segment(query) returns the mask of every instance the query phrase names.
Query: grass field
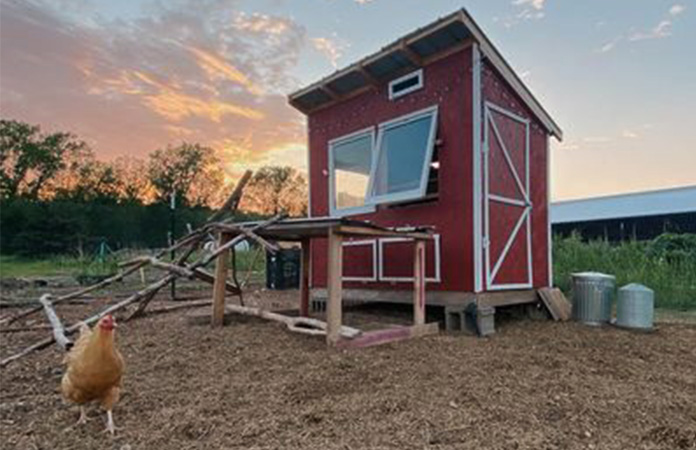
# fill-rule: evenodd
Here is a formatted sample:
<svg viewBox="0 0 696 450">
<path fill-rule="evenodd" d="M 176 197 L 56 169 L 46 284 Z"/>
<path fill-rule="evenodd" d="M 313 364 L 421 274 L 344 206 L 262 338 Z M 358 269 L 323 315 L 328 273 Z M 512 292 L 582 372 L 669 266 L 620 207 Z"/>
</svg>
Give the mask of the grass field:
<svg viewBox="0 0 696 450">
<path fill-rule="evenodd" d="M 649 287 L 655 291 L 656 306 L 661 308 L 686 310 L 696 308 L 696 250 L 693 243 L 696 238 L 692 235 L 664 235 L 655 240 L 646 242 L 626 242 L 619 244 L 610 244 L 604 241 L 584 242 L 576 236 L 563 239 L 555 239 L 553 249 L 554 283 L 569 295 L 572 273 L 587 271 L 598 271 L 616 276 L 617 288 L 629 283 L 639 283 Z"/>
<path fill-rule="evenodd" d="M 576 236 L 555 239 L 553 260 L 554 266 L 554 283 L 569 295 L 572 272 L 598 271 L 615 275 L 617 287 L 630 283 L 640 283 L 654 289 L 657 307 L 667 309 L 696 310 L 696 238 L 692 235 L 671 236 L 665 235 L 653 241 L 612 244 L 602 241 L 584 242 Z M 117 271 L 116 259 L 112 258 L 102 262 L 74 257 L 62 256 L 39 260 L 20 259 L 8 256 L 0 256 L 0 277 L 73 275 L 105 275 Z M 252 281 L 264 280 L 265 257 L 254 250 L 237 252 L 237 264 L 239 276 L 244 277 L 250 267 L 254 267 Z M 120 257 L 127 260 L 129 255 Z"/>
<path fill-rule="evenodd" d="M 117 264 L 119 260 L 125 260 L 132 256 L 136 256 L 142 252 L 133 251 L 119 258 L 113 257 L 106 258 L 102 263 L 91 258 L 81 258 L 73 256 L 59 256 L 43 259 L 27 259 L 4 255 L 0 256 L 0 277 L 23 277 L 76 276 L 85 275 L 96 276 L 116 273 L 118 269 Z M 253 266 L 254 270 L 252 280 L 257 281 L 263 278 L 265 274 L 265 259 L 263 254 L 257 254 L 256 250 L 237 252 L 237 263 L 238 273 L 242 276 Z M 194 254 L 189 261 L 196 259 L 198 255 Z"/>
</svg>

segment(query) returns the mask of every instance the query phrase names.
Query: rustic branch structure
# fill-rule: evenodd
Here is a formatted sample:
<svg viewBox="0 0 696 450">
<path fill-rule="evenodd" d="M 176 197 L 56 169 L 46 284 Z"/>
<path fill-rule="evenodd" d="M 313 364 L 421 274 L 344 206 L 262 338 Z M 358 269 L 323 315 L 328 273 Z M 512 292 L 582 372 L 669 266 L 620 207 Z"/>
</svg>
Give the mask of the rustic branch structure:
<svg viewBox="0 0 696 450">
<path fill-rule="evenodd" d="M 235 223 L 221 219 L 227 209 L 236 208 L 244 185 L 252 175 L 247 172 L 225 204 L 225 208 L 215 213 L 207 223 L 200 228 L 192 231 L 168 248 L 161 250 L 153 256 L 141 256 L 119 264 L 124 271 L 94 285 L 54 299 L 46 293 L 40 299 L 41 306 L 5 319 L 4 323 L 11 323 L 43 309 L 51 325 L 52 335 L 1 361 L 0 368 L 26 355 L 49 346 L 55 342 L 64 350 L 68 350 L 72 344 L 68 337 L 84 324 L 92 325 L 105 315 L 117 312 L 137 303 L 137 307 L 125 317 L 129 320 L 145 314 L 148 305 L 160 290 L 178 278 L 196 279 L 213 285 L 213 300 L 200 300 L 156 309 L 151 313 L 161 313 L 189 307 L 212 306 L 209 322 L 214 326 L 222 326 L 225 313 L 248 315 L 285 324 L 289 331 L 310 335 L 325 335 L 329 345 L 344 348 L 356 348 L 436 333 L 438 324 L 425 324 L 425 241 L 433 238 L 429 229 L 395 230 L 382 228 L 363 222 L 329 218 L 285 220 L 284 214 L 259 222 Z M 364 334 L 359 330 L 342 325 L 341 313 L 342 242 L 344 238 L 351 237 L 403 237 L 416 241 L 414 260 L 414 325 Z M 245 306 L 242 301 L 240 284 L 236 278 L 236 260 L 232 257 L 233 283 L 228 281 L 228 263 L 236 245 L 243 241 L 252 241 L 267 252 L 276 252 L 279 248 L 274 241 L 292 241 L 301 243 L 302 253 L 300 300 L 300 317 L 291 317 L 259 308 Z M 53 305 L 74 299 L 108 285 L 146 267 L 150 267 L 167 272 L 167 275 L 124 299 L 79 322 L 63 328 Z M 326 322 L 308 317 L 309 291 L 309 251 L 311 238 L 328 238 L 329 254 L 327 316 Z M 219 234 L 219 244 L 216 249 L 192 262 L 187 262 L 211 232 Z M 177 259 L 171 262 L 162 260 L 172 249 L 186 248 Z M 241 305 L 224 305 L 227 292 L 239 296 Z M 215 274 L 205 271 L 204 267 L 216 260 Z"/>
</svg>

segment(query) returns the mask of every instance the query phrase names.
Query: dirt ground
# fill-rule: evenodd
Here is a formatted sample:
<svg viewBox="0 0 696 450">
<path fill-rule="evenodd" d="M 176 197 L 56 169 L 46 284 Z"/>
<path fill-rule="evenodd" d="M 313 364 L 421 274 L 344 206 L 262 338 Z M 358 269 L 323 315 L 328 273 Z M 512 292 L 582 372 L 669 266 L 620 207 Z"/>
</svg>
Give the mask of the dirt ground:
<svg viewBox="0 0 696 450">
<path fill-rule="evenodd" d="M 113 412 L 118 430 L 114 438 L 104 433 L 105 415 L 95 406 L 89 410 L 90 422 L 71 429 L 78 416 L 77 408 L 62 402 L 58 389 L 61 376 L 61 353 L 53 348 L 31 355 L 0 370 L 0 449 L 266 449 L 287 448 L 324 449 L 696 449 L 696 325 L 659 323 L 657 331 L 649 334 L 563 323 L 517 319 L 498 321 L 497 334 L 487 339 L 447 334 L 354 351 L 328 351 L 321 339 L 288 333 L 282 325 L 242 317 L 220 330 L 186 324 L 185 311 L 151 316 L 120 325 L 117 340 L 127 364 L 122 397 Z M 8 356 L 49 332 L 1 333 L 0 357 Z M 366 308 L 346 314 L 349 323 L 360 324 L 383 319 L 384 310 Z M 87 305 L 60 306 L 59 313 L 68 320 L 85 316 Z M 263 291 L 249 300 L 282 307 L 289 297 L 276 298 Z M 397 314 L 387 321 L 397 322 L 408 316 Z"/>
</svg>

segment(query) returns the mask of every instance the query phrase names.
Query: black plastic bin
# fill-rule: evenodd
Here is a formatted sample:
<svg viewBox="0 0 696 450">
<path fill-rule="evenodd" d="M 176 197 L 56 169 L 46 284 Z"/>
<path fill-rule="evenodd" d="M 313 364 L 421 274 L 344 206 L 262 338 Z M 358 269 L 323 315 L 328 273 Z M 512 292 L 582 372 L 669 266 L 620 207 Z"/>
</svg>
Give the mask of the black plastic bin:
<svg viewBox="0 0 696 450">
<path fill-rule="evenodd" d="M 270 252 L 266 252 L 266 288 L 274 290 L 292 289 L 299 288 L 300 278 L 301 253 L 300 249 L 282 249 L 274 254 Z"/>
</svg>

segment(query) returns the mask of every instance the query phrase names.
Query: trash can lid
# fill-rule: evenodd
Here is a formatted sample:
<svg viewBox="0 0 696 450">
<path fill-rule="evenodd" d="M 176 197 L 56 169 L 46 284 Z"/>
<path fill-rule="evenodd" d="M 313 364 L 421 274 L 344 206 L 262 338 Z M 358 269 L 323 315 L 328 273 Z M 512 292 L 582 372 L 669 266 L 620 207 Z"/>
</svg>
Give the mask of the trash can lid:
<svg viewBox="0 0 696 450">
<path fill-rule="evenodd" d="M 590 271 L 586 272 L 582 272 L 570 274 L 573 276 L 571 277 L 586 278 L 598 278 L 611 280 L 615 280 L 615 276 L 598 272 L 595 272 Z"/>
<path fill-rule="evenodd" d="M 653 293 L 654 291 L 651 289 L 641 284 L 637 283 L 630 283 L 620 288 L 619 291 L 640 291 Z"/>
</svg>

